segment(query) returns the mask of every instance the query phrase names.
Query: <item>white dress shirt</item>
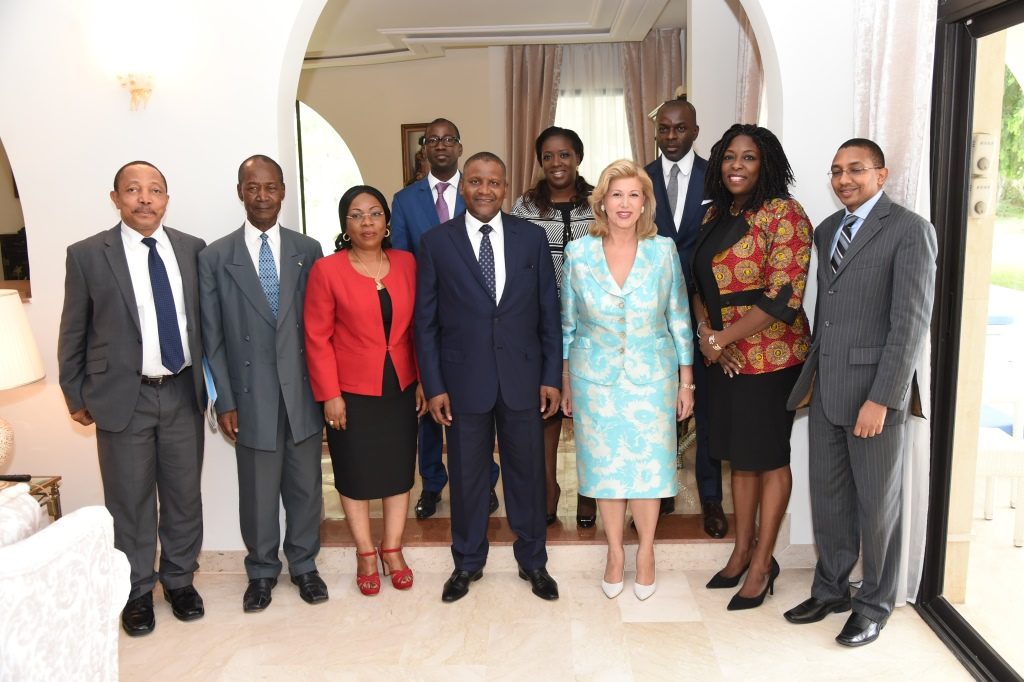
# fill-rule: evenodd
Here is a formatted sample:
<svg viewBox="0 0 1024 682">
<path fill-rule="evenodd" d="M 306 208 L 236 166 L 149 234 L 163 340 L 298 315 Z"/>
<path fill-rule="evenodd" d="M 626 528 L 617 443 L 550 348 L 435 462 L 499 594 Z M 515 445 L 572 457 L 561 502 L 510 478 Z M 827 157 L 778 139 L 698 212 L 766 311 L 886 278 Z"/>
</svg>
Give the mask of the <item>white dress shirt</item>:
<svg viewBox="0 0 1024 682">
<path fill-rule="evenodd" d="M 246 220 L 244 231 L 244 240 L 257 274 L 259 274 L 259 256 L 262 245 L 261 237 L 263 233 Z M 266 230 L 268 244 L 272 253 L 276 272 L 280 280 L 281 242 L 281 227 L 279 223 Z"/>
<path fill-rule="evenodd" d="M 673 215 L 673 224 L 678 232 L 680 228 L 687 194 L 688 185 L 694 162 L 695 154 L 692 149 L 677 162 L 670 161 L 667 157 L 661 155 L 665 186 L 667 190 L 673 167 L 678 166 L 680 170 L 678 178 L 678 190 L 675 213 Z"/>
<path fill-rule="evenodd" d="M 162 364 L 158 324 L 149 270 L 149 247 L 142 242 L 143 235 L 121 222 L 121 235 L 137 307 L 142 336 L 142 375 L 154 377 L 174 374 L 177 369 L 165 368 Z M 187 333 L 187 320 L 181 274 L 170 240 L 161 225 L 150 236 L 157 241 L 156 249 L 165 267 L 172 292 L 186 367 L 192 364 Z"/>
<path fill-rule="evenodd" d="M 448 212 L 449 218 L 454 218 L 458 184 L 462 175 L 457 171 L 448 181 L 449 185 L 445 190 L 443 194 L 444 200 L 448 208 Z M 431 192 L 431 197 L 436 207 L 437 193 L 437 184 L 442 181 L 437 178 L 430 172 L 427 177 Z"/>
<path fill-rule="evenodd" d="M 491 226 L 493 231 L 489 235 L 495 262 L 495 283 L 496 301 L 500 302 L 505 284 L 506 277 L 502 215 L 499 211 L 487 224 Z M 475 255 L 478 261 L 483 235 L 479 230 L 484 223 L 474 217 L 467 211 L 465 215 L 466 229 Z"/>
</svg>

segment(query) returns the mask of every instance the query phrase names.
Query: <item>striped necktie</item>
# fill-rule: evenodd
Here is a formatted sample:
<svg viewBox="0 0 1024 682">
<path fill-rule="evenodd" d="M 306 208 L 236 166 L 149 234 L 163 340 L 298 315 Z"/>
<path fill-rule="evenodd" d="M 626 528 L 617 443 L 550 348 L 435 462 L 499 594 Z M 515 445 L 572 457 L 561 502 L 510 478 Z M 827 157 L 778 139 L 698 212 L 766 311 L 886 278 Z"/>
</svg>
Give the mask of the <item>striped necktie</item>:
<svg viewBox="0 0 1024 682">
<path fill-rule="evenodd" d="M 858 217 L 854 214 L 849 214 L 845 219 L 842 225 L 837 243 L 833 252 L 830 263 L 833 273 L 837 271 L 849 247 L 852 240 L 852 227 Z"/>
</svg>

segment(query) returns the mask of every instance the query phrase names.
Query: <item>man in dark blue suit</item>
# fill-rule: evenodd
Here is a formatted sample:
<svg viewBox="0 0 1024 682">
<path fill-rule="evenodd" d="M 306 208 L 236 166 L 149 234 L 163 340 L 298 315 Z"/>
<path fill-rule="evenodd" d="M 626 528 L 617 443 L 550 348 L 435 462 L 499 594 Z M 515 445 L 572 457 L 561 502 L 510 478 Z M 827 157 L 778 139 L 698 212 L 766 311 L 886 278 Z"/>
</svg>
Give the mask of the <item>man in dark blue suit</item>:
<svg viewBox="0 0 1024 682">
<path fill-rule="evenodd" d="M 393 198 L 391 227 L 393 248 L 409 251 L 418 256 L 419 240 L 426 231 L 464 212 L 465 204 L 458 190 L 461 175 L 458 171 L 458 162 L 463 150 L 457 125 L 446 119 L 438 117 L 428 125 L 423 140 L 424 153 L 430 167 L 430 173 L 424 178 L 399 191 Z M 442 458 L 442 427 L 432 420 L 423 419 L 419 429 L 419 468 L 423 486 L 421 495 L 415 507 L 416 518 L 423 519 L 433 516 L 448 478 Z M 499 474 L 499 467 L 492 459 L 491 476 L 491 491 L 489 507 L 491 514 L 498 509 L 498 500 L 494 490 Z"/>
<path fill-rule="evenodd" d="M 690 261 L 706 208 L 703 202 L 707 161 L 694 153 L 692 146 L 699 133 L 694 105 L 684 99 L 674 99 L 661 104 L 656 119 L 656 138 L 661 156 L 645 168 L 652 181 L 657 205 L 656 222 L 659 234 L 675 241 L 691 298 L 694 293 Z M 722 538 L 729 528 L 721 505 L 722 497 L 721 466 L 719 461 L 710 457 L 707 431 L 708 407 L 705 378 L 706 369 L 702 361 L 694 362 L 694 380 L 697 386 L 695 397 L 695 414 L 697 430 L 696 477 L 702 508 L 704 530 L 711 537 Z M 674 511 L 674 498 L 662 499 L 662 514 Z"/>
<path fill-rule="evenodd" d="M 543 419 L 556 413 L 560 398 L 561 340 L 559 304 L 548 244 L 542 228 L 500 211 L 507 187 L 505 166 L 497 156 L 482 151 L 465 162 L 461 186 L 467 212 L 426 232 L 419 244 L 415 326 L 421 378 L 434 420 L 447 427 L 451 496 L 452 553 L 456 567 L 443 589 L 442 601 L 454 602 L 467 594 L 470 582 L 480 579 L 487 556 L 488 484 L 496 431 L 501 454 L 504 493 L 509 524 L 517 536 L 513 547 L 521 578 L 530 582 L 535 595 L 547 600 L 558 599 L 557 584 L 546 571 Z"/>
</svg>

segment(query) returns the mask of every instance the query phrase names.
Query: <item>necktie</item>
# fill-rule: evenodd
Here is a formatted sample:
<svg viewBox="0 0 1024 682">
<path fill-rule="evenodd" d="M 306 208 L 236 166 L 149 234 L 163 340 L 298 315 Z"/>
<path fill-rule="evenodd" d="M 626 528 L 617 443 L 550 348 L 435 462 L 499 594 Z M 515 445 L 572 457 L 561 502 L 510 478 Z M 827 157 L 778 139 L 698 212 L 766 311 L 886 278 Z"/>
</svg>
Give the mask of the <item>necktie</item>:
<svg viewBox="0 0 1024 682">
<path fill-rule="evenodd" d="M 261 244 L 259 255 L 259 279 L 275 319 L 277 318 L 279 306 L 279 281 L 272 252 L 268 242 L 268 235 L 260 234 Z"/>
<path fill-rule="evenodd" d="M 166 268 L 156 248 L 157 242 L 153 237 L 146 237 L 141 240 L 149 248 L 148 265 L 157 323 L 162 363 L 165 368 L 175 374 L 181 370 L 185 361 L 174 300 Z"/>
<path fill-rule="evenodd" d="M 843 223 L 840 231 L 840 235 L 830 261 L 833 273 L 837 271 L 847 251 L 852 240 L 852 227 L 857 219 L 857 215 L 851 214 L 846 217 Z"/>
<path fill-rule="evenodd" d="M 496 287 L 495 264 L 494 254 L 489 236 L 493 229 L 490 225 L 485 224 L 479 229 L 483 236 L 481 242 L 479 253 L 479 262 L 492 299 L 496 302 Z"/>
<path fill-rule="evenodd" d="M 667 186 L 667 191 L 669 203 L 670 213 L 674 218 L 677 206 L 678 198 L 680 168 L 677 164 L 673 164 Z"/>
<path fill-rule="evenodd" d="M 437 194 L 437 199 L 435 203 L 435 207 L 438 219 L 441 223 L 446 222 L 450 219 L 450 215 L 448 207 L 444 199 L 444 193 L 449 186 L 449 183 L 445 182 L 439 182 L 436 184 Z"/>
</svg>

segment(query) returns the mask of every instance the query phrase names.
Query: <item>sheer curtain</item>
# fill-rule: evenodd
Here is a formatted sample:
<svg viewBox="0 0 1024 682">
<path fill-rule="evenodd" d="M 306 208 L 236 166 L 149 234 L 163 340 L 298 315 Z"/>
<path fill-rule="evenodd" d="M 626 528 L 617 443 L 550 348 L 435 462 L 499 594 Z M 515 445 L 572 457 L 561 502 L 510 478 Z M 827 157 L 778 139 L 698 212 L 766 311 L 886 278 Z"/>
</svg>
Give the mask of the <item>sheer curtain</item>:
<svg viewBox="0 0 1024 682">
<path fill-rule="evenodd" d="M 505 210 L 509 210 L 514 202 L 530 185 L 536 164 L 534 152 L 534 143 L 538 133 L 553 124 L 558 93 L 562 51 L 562 45 L 522 45 L 507 47 L 506 60 L 506 76 L 507 98 L 506 110 L 507 130 L 506 138 L 507 148 L 506 164 L 509 186 L 505 202 Z"/>
<path fill-rule="evenodd" d="M 738 44 L 737 64 L 736 107 L 735 112 L 737 123 L 758 123 L 760 119 L 760 109 L 763 78 L 763 70 L 759 51 L 754 33 L 747 16 L 744 12 L 740 19 L 740 32 Z"/>
<path fill-rule="evenodd" d="M 894 201 L 910 208 L 917 206 L 919 181 L 926 161 L 930 115 L 935 23 L 937 0 L 903 0 L 897 3 L 886 0 L 860 0 L 855 7 L 855 30 L 859 56 L 854 79 L 854 134 L 872 139 L 884 149 L 889 176 L 884 189 Z M 919 590 L 924 556 L 928 501 L 930 442 L 928 424 L 924 419 L 910 417 L 905 425 L 903 510 L 899 605 L 914 601 Z M 915 366 L 925 415 L 930 415 L 930 348 L 926 347 Z"/>
<path fill-rule="evenodd" d="M 584 144 L 584 156 L 579 173 L 592 184 L 596 184 L 601 171 L 612 161 L 622 158 L 634 158 L 628 133 L 623 76 L 623 45 L 616 43 L 569 45 L 562 48 L 561 71 L 555 120 L 555 125 L 571 129 L 578 133 Z"/>
<path fill-rule="evenodd" d="M 683 45 L 683 31 L 677 27 L 651 30 L 643 41 L 624 44 L 625 95 L 630 140 L 634 158 L 638 163 L 645 164 L 653 160 L 657 153 L 653 123 L 648 117 L 648 113 L 665 101 L 674 97 L 676 88 L 684 84 Z"/>
</svg>

